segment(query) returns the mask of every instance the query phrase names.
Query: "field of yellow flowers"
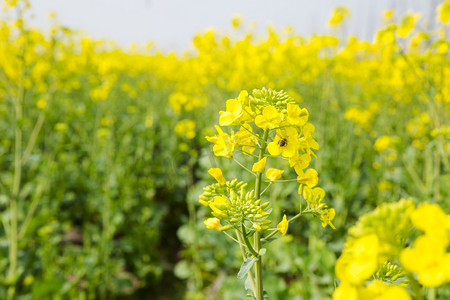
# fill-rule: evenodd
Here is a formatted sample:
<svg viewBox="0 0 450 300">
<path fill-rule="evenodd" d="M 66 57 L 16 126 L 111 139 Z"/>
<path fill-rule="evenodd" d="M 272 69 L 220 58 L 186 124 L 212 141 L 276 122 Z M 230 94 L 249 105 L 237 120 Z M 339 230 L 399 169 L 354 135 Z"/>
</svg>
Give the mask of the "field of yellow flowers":
<svg viewBox="0 0 450 300">
<path fill-rule="evenodd" d="M 271 102 L 259 91 L 284 90 L 283 99 L 309 113 L 306 119 L 315 126 L 301 127 L 315 156 L 308 164 L 319 174 L 318 183 L 335 215 L 310 215 L 288 228 L 282 217 L 294 215 L 300 203 L 298 185 L 274 185 L 264 195 L 282 234 L 268 245 L 264 260 L 264 288 L 272 299 L 450 299 L 450 0 L 437 6 L 438 27 L 426 31 L 418 14 L 397 15 L 388 10 L 373 41 L 338 38 L 341 26 L 349 12 L 343 8 L 336 9 L 330 21 L 336 35 L 297 36 L 291 27 L 278 32 L 269 27 L 263 37 L 254 33 L 241 18 L 232 19 L 233 33 L 228 35 L 209 29 L 192 39 L 195 51 L 163 53 L 152 44 L 124 49 L 109 41 L 94 40 L 60 25 L 53 16 L 54 27 L 47 32 L 31 27 L 25 15 L 32 9 L 26 0 L 4 0 L 0 31 L 0 299 L 242 299 L 245 295 L 244 283 L 235 279 L 242 262 L 240 250 L 220 232 L 206 228 L 204 221 L 211 217 L 211 209 L 198 203 L 204 187 L 216 182 L 207 171 L 217 167 L 230 178 L 243 178 L 254 185 L 255 178 L 229 162 L 234 159 L 247 164 L 256 162 L 253 157 L 215 148 L 222 133 L 214 125 L 245 124 L 248 120 L 232 115 L 243 98 Z M 273 137 L 271 154 L 292 157 L 283 146 L 294 143 L 286 137 Z M 295 178 L 297 169 L 285 170 L 283 178 Z M 261 129 L 273 121 L 254 121 Z M 210 220 L 208 228 L 218 228 L 218 224 Z M 271 167 L 282 168 L 282 160 Z M 323 227 L 321 221 L 336 228 Z"/>
</svg>

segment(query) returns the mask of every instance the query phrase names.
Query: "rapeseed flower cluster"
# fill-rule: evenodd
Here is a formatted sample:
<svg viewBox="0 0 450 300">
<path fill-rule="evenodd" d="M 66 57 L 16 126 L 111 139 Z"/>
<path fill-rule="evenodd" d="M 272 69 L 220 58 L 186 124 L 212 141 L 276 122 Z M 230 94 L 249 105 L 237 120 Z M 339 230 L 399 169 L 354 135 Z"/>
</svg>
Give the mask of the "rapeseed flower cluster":
<svg viewBox="0 0 450 300">
<path fill-rule="evenodd" d="M 450 238 L 450 215 L 444 213 L 438 205 L 425 202 L 416 208 L 412 200 L 403 199 L 396 203 L 382 205 L 372 212 L 361 217 L 357 224 L 349 230 L 351 237 L 347 239 L 344 250 L 336 265 L 336 275 L 342 281 L 333 295 L 333 299 L 362 299 L 366 300 L 375 299 L 389 299 L 406 300 L 413 299 L 405 287 L 410 285 L 415 297 L 422 297 L 422 292 L 417 282 L 426 287 L 438 287 L 450 281 L 450 253 L 448 249 Z M 405 247 L 416 231 L 424 233 L 415 238 L 412 245 Z"/>
<path fill-rule="evenodd" d="M 279 182 L 285 170 L 273 168 L 266 169 L 267 159 L 279 157 L 289 162 L 289 166 L 294 169 L 298 178 L 290 180 L 299 182 L 299 193 L 306 201 L 308 206 L 307 212 L 320 218 L 324 227 L 328 225 L 334 228 L 331 222 L 335 215 L 334 209 L 328 207 L 323 201 L 325 194 L 324 190 L 316 186 L 318 182 L 318 172 L 309 166 L 312 157 L 316 157 L 314 151 L 319 149 L 319 145 L 313 137 L 315 127 L 308 122 L 309 112 L 296 104 L 295 100 L 283 91 L 279 92 L 264 88 L 260 90 L 254 90 L 251 95 L 246 91 L 242 91 L 237 98 L 226 100 L 226 110 L 220 112 L 219 125 L 215 126 L 218 134 L 205 138 L 213 144 L 213 151 L 216 156 L 220 156 L 230 159 L 238 152 L 248 156 L 253 156 L 257 159 L 250 171 L 256 176 L 265 172 L 269 185 Z M 252 192 L 244 192 L 244 184 L 238 192 L 232 188 L 227 189 L 228 195 L 220 194 L 217 189 L 211 190 L 211 186 L 200 198 L 201 203 L 210 207 L 214 216 L 227 222 L 227 227 L 222 227 L 217 222 L 215 227 L 210 226 L 211 220 L 204 221 L 207 227 L 223 230 L 233 227 L 238 228 L 247 221 L 251 221 L 253 229 L 260 231 L 268 230 L 270 222 L 267 218 L 269 213 L 264 210 L 270 203 L 261 204 L 261 199 Z M 210 174 L 215 177 L 221 186 L 229 186 L 230 182 L 226 181 L 217 169 L 211 169 Z M 277 228 L 284 235 L 289 227 L 285 215 Z M 256 149 L 260 150 L 260 156 L 253 155 Z M 226 133 L 221 127 L 232 127 Z"/>
</svg>

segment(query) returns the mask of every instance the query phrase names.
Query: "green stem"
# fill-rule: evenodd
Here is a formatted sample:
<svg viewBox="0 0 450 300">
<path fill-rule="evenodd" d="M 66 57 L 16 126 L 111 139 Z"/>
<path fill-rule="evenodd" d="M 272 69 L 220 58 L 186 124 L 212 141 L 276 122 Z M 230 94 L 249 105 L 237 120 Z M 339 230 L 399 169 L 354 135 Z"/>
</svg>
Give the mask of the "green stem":
<svg viewBox="0 0 450 300">
<path fill-rule="evenodd" d="M 255 263 L 255 268 L 256 290 L 256 300 L 263 300 L 263 290 L 262 267 L 262 256 Z M 269 134 L 270 129 L 266 129 L 264 132 L 261 148 L 259 155 L 259 160 L 263 159 L 264 157 L 267 141 Z M 255 195 L 256 199 L 260 199 L 261 192 L 262 172 L 258 172 L 255 185 Z M 255 251 L 259 253 L 259 251 L 261 248 L 261 241 L 260 234 L 257 230 L 254 235 L 254 245 Z"/>
<path fill-rule="evenodd" d="M 255 175 L 254 172 L 253 172 L 246 167 L 241 163 L 238 161 L 233 157 L 233 160 L 244 169 L 253 175 Z"/>
<path fill-rule="evenodd" d="M 10 241 L 9 252 L 9 262 L 10 260 L 8 276 L 10 280 L 14 278 L 16 274 L 18 251 L 18 205 L 21 181 L 22 165 L 22 131 L 20 122 L 21 122 L 23 114 L 22 109 L 22 105 L 24 93 L 24 88 L 22 83 L 20 85 L 17 96 L 15 100 L 15 142 L 14 165 L 14 173 L 12 191 L 12 195 L 10 205 L 10 215 L 11 213 L 9 243 Z M 8 292 L 8 297 L 13 299 L 15 294 L 15 289 L 13 285 Z"/>
<path fill-rule="evenodd" d="M 243 223 L 241 227 L 242 231 L 243 237 L 245 244 L 249 250 L 252 254 L 253 256 L 258 257 L 258 252 L 253 248 L 248 239 L 244 224 Z"/>
<path fill-rule="evenodd" d="M 32 151 L 37 139 L 39 133 L 42 127 L 45 118 L 43 113 L 41 112 L 36 122 L 30 138 L 27 145 L 24 153 L 21 160 L 22 165 L 24 165 L 27 161 Z"/>
<path fill-rule="evenodd" d="M 278 230 L 276 229 L 274 229 L 273 232 L 272 232 L 268 235 L 262 239 L 260 240 L 263 242 L 265 242 L 277 233 L 278 233 Z M 304 210 L 303 212 L 301 212 L 296 215 L 287 221 L 289 223 L 290 223 L 295 220 L 302 216 L 305 212 Z"/>
<path fill-rule="evenodd" d="M 408 273 L 407 276 L 409 280 L 410 286 L 413 291 L 415 295 L 417 300 L 424 300 L 424 299 L 420 285 L 411 273 Z"/>
<path fill-rule="evenodd" d="M 247 258 L 246 252 L 244 246 L 242 239 L 241 233 L 237 230 L 235 230 L 238 241 L 243 259 L 245 261 Z M 256 287 L 255 280 L 254 280 L 252 272 L 249 270 L 248 272 L 248 276 L 251 284 L 254 295 L 256 294 Z"/>
<path fill-rule="evenodd" d="M 274 180 L 276 181 L 265 180 L 265 182 L 274 183 L 278 183 L 293 182 L 297 182 L 297 179 L 288 179 L 284 180 Z"/>
</svg>

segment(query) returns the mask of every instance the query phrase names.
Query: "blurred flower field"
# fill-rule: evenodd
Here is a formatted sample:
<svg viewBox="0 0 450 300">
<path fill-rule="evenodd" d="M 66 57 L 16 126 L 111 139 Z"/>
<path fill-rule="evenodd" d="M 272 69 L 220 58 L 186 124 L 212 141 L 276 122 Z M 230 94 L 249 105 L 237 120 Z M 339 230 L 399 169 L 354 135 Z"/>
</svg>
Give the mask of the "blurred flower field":
<svg viewBox="0 0 450 300">
<path fill-rule="evenodd" d="M 208 172 L 209 168 L 219 168 L 231 177 L 242 178 L 241 170 L 226 157 L 216 157 L 211 143 L 205 138 L 218 134 L 214 126 L 225 113 L 228 99 L 234 99 L 244 90 L 251 94 L 254 89 L 284 90 L 299 106 L 310 111 L 309 121 L 314 124 L 312 135 L 320 146 L 310 166 L 319 173 L 318 184 L 325 192 L 325 202 L 335 210 L 334 230 L 309 216 L 301 219 L 271 243 L 264 258 L 264 287 L 273 299 L 450 299 L 450 0 L 437 7 L 438 27 L 428 30 L 421 15 L 412 13 L 400 16 L 388 10 L 383 17 L 383 25 L 372 41 L 343 37 L 342 25 L 351 13 L 343 8 L 337 8 L 330 19 L 333 35 L 298 36 L 291 27 L 278 31 L 270 27 L 264 36 L 256 35 L 250 24 L 238 17 L 233 18 L 231 35 L 208 29 L 192 39 L 194 48 L 181 53 L 162 53 L 152 44 L 121 48 L 110 41 L 96 40 L 58 24 L 57 17 L 51 16 L 54 25 L 48 33 L 31 27 L 26 15 L 32 9 L 26 1 L 5 0 L 0 33 L 0 299 L 245 299 L 244 285 L 235 278 L 242 263 L 241 252 L 218 231 L 205 228 L 204 221 L 211 217 L 211 209 L 198 203 L 203 188 L 215 182 Z M 275 184 L 265 196 L 270 201 L 273 217 L 281 222 L 284 215 L 293 216 L 301 201 L 297 185 Z M 244 163 L 256 162 L 252 156 L 238 155 Z M 293 169 L 284 172 L 283 178 L 296 175 Z"/>
</svg>

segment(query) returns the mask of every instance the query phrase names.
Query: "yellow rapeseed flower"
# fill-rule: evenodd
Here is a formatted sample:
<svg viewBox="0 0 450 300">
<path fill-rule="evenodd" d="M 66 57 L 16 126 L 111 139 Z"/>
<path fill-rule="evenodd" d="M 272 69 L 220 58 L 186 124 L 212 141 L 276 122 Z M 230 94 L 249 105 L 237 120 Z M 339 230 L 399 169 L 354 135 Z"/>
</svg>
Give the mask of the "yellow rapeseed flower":
<svg viewBox="0 0 450 300">
<path fill-rule="evenodd" d="M 282 120 L 283 118 L 283 114 L 277 111 L 277 109 L 273 106 L 268 106 L 263 109 L 262 115 L 260 115 L 256 116 L 255 121 L 256 126 L 257 126 L 263 129 L 272 129 L 278 126 Z"/>
<path fill-rule="evenodd" d="M 331 228 L 336 229 L 334 225 L 330 222 L 334 219 L 335 215 L 335 210 L 332 208 L 328 209 L 323 210 L 320 216 L 321 222 L 322 220 L 322 226 L 325 227 L 326 227 L 328 224 Z"/>
<path fill-rule="evenodd" d="M 277 230 L 281 232 L 283 236 L 285 235 L 288 229 L 288 224 L 289 226 L 286 215 L 284 214 L 282 221 L 277 225 Z"/>
<path fill-rule="evenodd" d="M 448 23 L 450 19 L 450 1 L 446 0 L 448 1 L 445 1 L 437 7 L 438 17 L 440 21 L 444 24 Z"/>
<path fill-rule="evenodd" d="M 226 184 L 226 180 L 223 175 L 222 170 L 219 168 L 210 168 L 207 172 L 217 180 L 219 184 L 223 185 Z"/>
<path fill-rule="evenodd" d="M 352 248 L 346 250 L 337 261 L 335 269 L 337 277 L 343 281 L 356 285 L 363 284 L 376 270 L 378 266 L 378 262 L 379 242 L 378 237 L 374 234 L 369 234 L 371 235 L 364 236 L 356 240 L 351 247 Z"/>
<path fill-rule="evenodd" d="M 385 135 L 377 139 L 374 144 L 374 148 L 376 151 L 381 153 L 382 152 L 389 148 L 392 143 L 392 139 L 388 136 Z"/>
<path fill-rule="evenodd" d="M 418 281 L 423 285 L 429 287 L 436 287 L 450 281 L 450 253 L 446 253 L 446 249 L 448 246 L 448 242 L 437 237 L 425 234 L 425 235 L 420 236 L 414 241 L 413 248 L 404 248 L 400 254 L 400 261 L 403 267 L 407 270 L 418 274 Z"/>
<path fill-rule="evenodd" d="M 206 139 L 210 142 L 214 143 L 213 150 L 214 154 L 217 156 L 223 156 L 227 158 L 231 158 L 232 157 L 235 150 L 237 149 L 238 145 L 233 130 L 231 134 L 231 135 L 224 133 L 220 127 L 216 125 L 215 127 L 219 134 L 215 136 L 211 137 L 206 136 Z"/>
<path fill-rule="evenodd" d="M 276 131 L 276 135 L 274 140 L 268 144 L 267 149 L 271 155 L 278 155 L 282 154 L 282 156 L 287 157 L 292 157 L 298 153 L 299 144 L 298 139 L 298 133 L 296 128 L 292 127 L 286 127 Z"/>
<path fill-rule="evenodd" d="M 275 181 L 280 178 L 281 178 L 281 176 L 284 172 L 284 170 L 281 170 L 273 168 L 269 168 L 266 173 L 266 177 L 271 181 Z"/>
<path fill-rule="evenodd" d="M 308 167 L 311 160 L 311 155 L 309 154 L 301 154 L 301 155 L 297 153 L 297 154 L 292 157 L 289 158 L 290 167 L 294 167 L 295 171 L 297 174 L 298 175 L 303 174 L 303 170 L 307 168 Z"/>
<path fill-rule="evenodd" d="M 304 184 L 311 188 L 317 185 L 318 181 L 318 172 L 315 170 L 311 168 L 305 172 L 297 177 L 297 181 L 302 184 Z"/>
<path fill-rule="evenodd" d="M 293 125 L 302 126 L 308 121 L 309 114 L 307 110 L 305 108 L 301 109 L 298 105 L 289 103 L 287 105 L 287 113 L 286 120 L 289 124 Z"/>
<path fill-rule="evenodd" d="M 204 223 L 208 229 L 217 229 L 217 231 L 220 226 L 221 228 L 220 220 L 217 218 L 208 218 L 208 219 L 204 221 Z"/>
<path fill-rule="evenodd" d="M 264 157 L 264 158 L 253 164 L 252 171 L 255 172 L 260 172 L 260 173 L 264 172 L 266 164 L 267 158 L 268 157 Z"/>
<path fill-rule="evenodd" d="M 329 25 L 332 26 L 337 26 L 342 23 L 345 18 L 350 14 L 348 9 L 344 7 L 336 7 L 333 12 L 333 14 L 329 21 Z"/>
</svg>

